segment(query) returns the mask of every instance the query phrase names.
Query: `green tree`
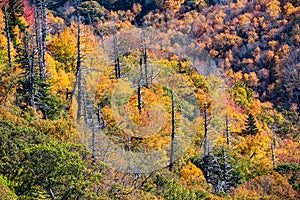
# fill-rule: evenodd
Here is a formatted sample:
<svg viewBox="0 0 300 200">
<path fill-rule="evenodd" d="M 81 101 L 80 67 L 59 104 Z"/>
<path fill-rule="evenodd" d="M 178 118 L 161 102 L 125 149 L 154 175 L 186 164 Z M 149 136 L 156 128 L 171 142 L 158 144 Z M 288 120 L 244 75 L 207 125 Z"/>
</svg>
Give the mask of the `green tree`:
<svg viewBox="0 0 300 200">
<path fill-rule="evenodd" d="M 8 181 L 2 176 L 0 174 L 0 198 L 3 199 L 8 199 L 12 200 L 17 199 L 15 194 L 10 190 Z"/>
<path fill-rule="evenodd" d="M 83 20 L 85 24 L 88 24 L 96 22 L 96 23 L 101 20 L 104 20 L 105 12 L 105 8 L 102 6 L 96 1 L 88 1 L 80 4 L 78 7 L 79 14 L 85 19 Z"/>
<path fill-rule="evenodd" d="M 42 194 L 48 194 L 53 199 L 75 199 L 80 195 L 85 187 L 85 174 L 86 167 L 77 150 L 80 150 L 81 147 L 77 145 L 67 144 L 53 142 L 49 142 L 46 144 L 40 144 L 24 150 L 24 156 L 19 174 L 16 179 L 20 184 L 15 187 L 17 195 L 36 196 L 38 191 Z"/>
<path fill-rule="evenodd" d="M 86 150 L 83 145 L 69 143 L 55 142 L 43 133 L 33 128 L 28 127 L 28 122 L 23 119 L 16 116 L 12 117 L 10 113 L 5 113 L 17 122 L 6 121 L 0 119 L 0 174 L 6 177 L 10 183 L 9 188 L 21 199 L 40 199 L 44 198 L 61 199 L 76 199 L 80 197 L 86 200 L 87 196 L 94 194 L 95 187 L 94 183 L 98 183 L 101 177 L 100 170 L 104 168 L 98 163 L 92 164 L 89 159 L 90 155 Z"/>
<path fill-rule="evenodd" d="M 292 185 L 293 189 L 297 191 L 299 196 L 300 194 L 300 166 L 299 164 L 295 164 L 285 163 L 286 164 L 281 164 L 276 167 L 275 171 L 276 171 L 282 175 L 284 175 L 288 178 L 288 182 Z"/>
<path fill-rule="evenodd" d="M 258 133 L 258 129 L 256 125 L 256 121 L 253 115 L 250 113 L 247 118 L 245 126 L 246 126 L 246 129 L 244 130 L 243 131 L 244 134 L 249 135 L 256 135 Z"/>
</svg>

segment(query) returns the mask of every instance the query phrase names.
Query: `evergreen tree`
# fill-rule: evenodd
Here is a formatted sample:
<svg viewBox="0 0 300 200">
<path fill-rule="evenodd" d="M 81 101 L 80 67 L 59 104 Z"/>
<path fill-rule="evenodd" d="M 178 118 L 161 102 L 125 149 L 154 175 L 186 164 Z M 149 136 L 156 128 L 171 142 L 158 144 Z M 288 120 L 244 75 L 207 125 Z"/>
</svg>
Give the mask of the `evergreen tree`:
<svg viewBox="0 0 300 200">
<path fill-rule="evenodd" d="M 9 0 L 8 3 L 8 10 L 7 8 L 8 15 L 9 29 L 11 38 L 13 42 L 14 47 L 16 48 L 17 44 L 17 36 L 15 32 L 14 34 L 14 29 L 17 25 L 19 28 L 21 33 L 25 31 L 25 25 L 21 20 L 21 18 L 24 14 L 24 9 L 23 11 L 24 6 L 22 2 L 23 1 L 15 0 Z"/>
<path fill-rule="evenodd" d="M 242 132 L 247 135 L 252 135 L 252 136 L 257 134 L 258 130 L 257 125 L 256 127 L 256 122 L 254 116 L 250 113 L 247 118 L 246 123 L 246 129 Z"/>
</svg>

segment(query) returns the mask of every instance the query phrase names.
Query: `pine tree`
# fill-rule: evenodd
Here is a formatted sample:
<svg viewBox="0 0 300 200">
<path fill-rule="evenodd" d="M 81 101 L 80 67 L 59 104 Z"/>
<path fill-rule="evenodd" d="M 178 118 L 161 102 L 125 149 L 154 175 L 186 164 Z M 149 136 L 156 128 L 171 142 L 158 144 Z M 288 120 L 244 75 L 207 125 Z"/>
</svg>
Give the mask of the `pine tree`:
<svg viewBox="0 0 300 200">
<path fill-rule="evenodd" d="M 23 32 L 25 31 L 25 25 L 21 20 L 21 18 L 24 14 L 24 9 L 23 11 L 24 4 L 23 6 L 22 1 L 16 0 L 9 0 L 8 3 L 8 7 L 7 9 L 9 26 L 10 36 L 12 40 L 15 49 L 16 47 L 16 50 L 18 45 L 17 42 L 17 36 L 14 32 L 14 29 L 17 25 L 22 33 Z"/>
<path fill-rule="evenodd" d="M 250 113 L 247 118 L 246 123 L 246 129 L 242 132 L 247 135 L 252 135 L 252 136 L 257 134 L 258 130 L 257 125 L 256 127 L 256 122 L 254 116 Z"/>
</svg>

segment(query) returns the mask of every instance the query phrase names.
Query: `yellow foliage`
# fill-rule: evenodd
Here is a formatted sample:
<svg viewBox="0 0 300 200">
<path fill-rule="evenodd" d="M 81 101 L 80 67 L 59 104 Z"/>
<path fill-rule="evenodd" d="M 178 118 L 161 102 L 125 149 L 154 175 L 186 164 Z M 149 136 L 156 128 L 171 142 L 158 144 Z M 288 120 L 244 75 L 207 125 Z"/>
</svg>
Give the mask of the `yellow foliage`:
<svg viewBox="0 0 300 200">
<path fill-rule="evenodd" d="M 75 72 L 76 66 L 77 51 L 76 44 L 77 46 L 75 34 L 72 32 L 71 28 L 66 28 L 60 35 L 60 36 L 57 35 L 53 37 L 49 43 L 48 48 L 51 56 L 57 61 L 62 64 L 62 67 L 68 72 Z"/>
<path fill-rule="evenodd" d="M 18 25 L 14 27 L 13 30 L 14 35 L 18 35 L 17 36 L 20 34 L 20 29 Z M 16 42 L 15 40 L 16 44 L 16 45 L 20 45 L 22 43 L 20 39 L 20 38 L 21 37 L 16 37 Z"/>
<path fill-rule="evenodd" d="M 286 44 L 284 44 L 278 51 L 278 55 L 281 59 L 282 58 L 289 55 L 290 51 L 290 46 Z"/>
<path fill-rule="evenodd" d="M 281 2 L 277 0 L 273 0 L 271 1 L 266 5 L 267 7 L 267 12 L 271 18 L 276 19 L 281 12 L 280 3 Z"/>
<path fill-rule="evenodd" d="M 61 94 L 63 97 L 64 98 L 66 88 L 71 88 L 71 82 L 69 77 L 66 72 L 62 69 L 59 68 L 57 71 L 57 68 L 56 61 L 48 54 L 46 54 L 47 72 L 50 76 L 48 80 L 51 85 L 51 93 L 54 94 Z"/>
<path fill-rule="evenodd" d="M 240 15 L 239 18 L 239 25 L 242 27 L 248 27 L 250 25 L 251 21 L 250 16 L 251 18 L 251 14 L 247 13 L 246 14 Z"/>
<path fill-rule="evenodd" d="M 220 33 L 220 34 L 215 36 L 215 40 L 216 44 L 221 45 L 219 46 L 224 47 L 226 45 L 230 45 L 228 46 L 234 45 L 238 45 L 242 42 L 242 38 L 236 35 L 230 34 Z"/>
<path fill-rule="evenodd" d="M 206 183 L 207 184 L 204 176 L 201 170 L 192 163 L 189 161 L 188 160 L 188 164 L 182 167 L 180 171 L 180 177 L 183 182 L 188 186 L 195 186 L 197 187 L 202 186 L 202 189 Z"/>
<path fill-rule="evenodd" d="M 76 129 L 72 122 L 63 120 L 62 119 L 53 121 L 49 120 L 40 120 L 38 119 L 31 124 L 31 126 L 33 126 L 37 129 L 44 133 L 45 133 L 55 139 L 61 141 L 69 142 L 73 141 L 73 142 L 78 138 L 76 138 L 78 134 Z"/>
<path fill-rule="evenodd" d="M 292 186 L 288 183 L 287 179 L 283 177 L 283 176 L 276 172 L 271 173 L 271 174 L 258 177 L 250 181 L 246 182 L 242 185 L 237 188 L 233 193 L 234 198 L 237 199 L 254 199 L 252 200 L 259 199 L 270 199 L 274 200 L 289 199 L 295 199 L 297 195 L 297 193 L 293 190 Z"/>
<path fill-rule="evenodd" d="M 243 159 L 248 160 L 250 163 L 246 166 L 250 171 L 246 173 L 253 174 L 264 174 L 268 172 L 272 169 L 271 154 L 270 142 L 271 140 L 270 136 L 266 133 L 261 131 L 254 136 L 249 135 L 244 138 L 240 138 L 241 140 L 234 148 L 237 152 L 243 156 Z"/>
<path fill-rule="evenodd" d="M 269 47 L 273 50 L 275 50 L 275 48 L 278 44 L 279 42 L 275 40 L 270 41 L 268 43 Z"/>
<path fill-rule="evenodd" d="M 256 99 L 252 101 L 250 107 L 251 114 L 252 114 L 256 117 L 261 114 L 262 114 L 262 109 L 260 100 Z"/>
<path fill-rule="evenodd" d="M 51 11 L 47 16 L 47 19 L 50 25 L 51 23 L 51 25 L 56 24 L 62 26 L 63 26 L 64 22 L 64 21 L 63 19 L 59 17 L 55 17 Z"/>
</svg>

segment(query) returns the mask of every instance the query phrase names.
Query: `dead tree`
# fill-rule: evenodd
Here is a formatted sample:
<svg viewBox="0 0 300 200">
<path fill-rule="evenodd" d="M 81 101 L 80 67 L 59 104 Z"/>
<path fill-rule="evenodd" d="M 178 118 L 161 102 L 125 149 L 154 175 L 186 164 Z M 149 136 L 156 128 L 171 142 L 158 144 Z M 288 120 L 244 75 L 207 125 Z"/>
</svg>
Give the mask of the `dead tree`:
<svg viewBox="0 0 300 200">
<path fill-rule="evenodd" d="M 171 94 L 172 108 L 172 123 L 171 127 L 172 125 L 171 140 L 171 144 L 170 161 L 169 169 L 171 172 L 174 166 L 175 156 L 174 154 L 176 153 L 174 152 L 175 150 L 174 146 L 175 134 L 175 108 L 174 110 L 175 105 L 174 101 L 174 97 L 173 90 Z"/>
<path fill-rule="evenodd" d="M 34 107 L 35 107 L 35 101 L 36 103 L 35 96 L 35 75 L 36 77 L 35 72 L 35 52 L 33 48 L 33 44 L 32 47 L 30 58 L 29 73 L 30 73 L 29 76 L 30 93 L 30 105 Z"/>
<path fill-rule="evenodd" d="M 71 107 L 72 100 L 75 93 L 77 87 L 78 94 L 77 99 L 78 108 L 77 113 L 77 123 L 79 123 L 80 119 L 80 118 L 82 115 L 82 101 L 83 97 L 82 86 L 82 64 L 81 45 L 81 36 L 80 21 L 80 17 L 78 9 L 79 1 L 77 0 L 76 3 L 77 3 L 76 12 L 78 21 L 77 30 L 77 61 L 75 77 L 75 81 L 73 87 L 73 89 L 69 98 L 68 109 L 72 108 Z M 68 94 L 67 97 L 68 99 Z"/>
<path fill-rule="evenodd" d="M 97 110 L 97 117 L 100 131 L 101 129 L 102 131 L 105 127 L 105 124 L 103 116 L 101 109 L 101 103 L 98 103 Z"/>
<path fill-rule="evenodd" d="M 204 118 L 204 156 L 207 156 L 209 152 L 208 149 L 209 142 L 208 139 L 208 126 L 207 111 L 207 105 L 208 104 L 204 103 L 204 112 L 203 110 Z"/>
<path fill-rule="evenodd" d="M 80 17 L 78 9 L 79 2 L 77 0 L 77 16 L 78 20 L 77 33 L 77 65 L 76 78 L 75 85 L 73 91 L 77 90 L 76 89 L 76 84 L 78 85 L 77 89 L 78 93 L 77 102 L 78 106 L 77 115 L 77 121 L 78 123 L 82 114 L 82 94 L 83 96 L 82 89 L 82 67 L 81 62 L 82 64 L 81 47 L 81 36 L 80 21 Z"/>
<path fill-rule="evenodd" d="M 12 65 L 11 54 L 11 43 L 10 45 L 11 40 L 9 27 L 9 23 L 8 14 L 7 8 L 8 7 L 4 6 L 5 22 L 5 30 L 7 41 L 7 52 L 9 67 L 13 66 Z"/>
<path fill-rule="evenodd" d="M 140 113 L 142 109 L 142 85 L 143 73 L 142 64 L 143 66 L 142 56 L 140 59 L 140 76 L 138 82 L 138 89 L 137 94 L 138 92 L 138 107 Z"/>
<path fill-rule="evenodd" d="M 277 141 L 276 137 L 277 139 L 276 132 L 274 130 L 273 135 L 273 140 L 274 148 L 276 148 L 276 139 Z"/>
<path fill-rule="evenodd" d="M 36 38 L 36 43 L 38 54 L 38 61 L 40 73 L 40 77 L 43 83 L 47 82 L 46 81 L 46 63 L 45 59 L 46 53 L 46 46 L 47 26 L 47 22 L 46 18 L 47 18 L 46 4 L 46 0 L 35 0 L 34 3 L 35 26 Z"/>
<path fill-rule="evenodd" d="M 35 69 L 34 64 L 35 66 L 35 61 L 33 45 L 32 44 L 31 55 L 30 54 L 28 39 L 29 37 L 26 30 L 25 29 L 24 36 L 24 44 L 25 62 L 24 64 L 26 72 L 25 73 L 25 79 L 24 88 L 23 88 L 26 98 L 26 103 L 30 106 L 31 106 L 35 108 L 36 101 L 35 103 L 35 91 L 34 93 L 35 87 Z"/>
<path fill-rule="evenodd" d="M 148 57 L 147 53 L 146 38 L 146 33 L 143 29 L 142 36 L 142 55 L 144 67 L 144 74 L 145 76 L 144 85 L 147 89 L 149 85 L 148 81 L 149 77 L 148 72 Z"/>
<path fill-rule="evenodd" d="M 121 71 L 120 67 L 119 52 L 118 39 L 117 34 L 115 29 L 114 27 L 113 34 L 113 41 L 114 55 L 114 59 L 115 73 L 116 79 L 117 79 L 121 78 L 121 74 L 120 71 Z"/>
<path fill-rule="evenodd" d="M 138 109 L 140 113 L 142 110 L 142 92 L 141 91 L 142 89 L 140 81 L 138 83 Z"/>
<path fill-rule="evenodd" d="M 227 113 L 226 115 L 226 141 L 227 145 L 230 145 L 230 141 L 229 134 L 230 136 L 229 129 L 229 121 Z"/>
<path fill-rule="evenodd" d="M 42 81 L 45 82 L 46 80 L 46 45 L 47 27 L 47 17 L 46 4 L 46 0 L 41 0 L 41 23 L 42 21 L 41 28 L 41 42 L 42 42 L 41 46 L 42 50 L 41 49 L 42 55 L 41 62 L 42 66 L 41 67 L 41 71 Z"/>
<path fill-rule="evenodd" d="M 271 140 L 271 149 L 272 163 L 274 170 L 276 168 L 275 153 L 274 152 L 275 146 L 274 141 Z"/>
</svg>

